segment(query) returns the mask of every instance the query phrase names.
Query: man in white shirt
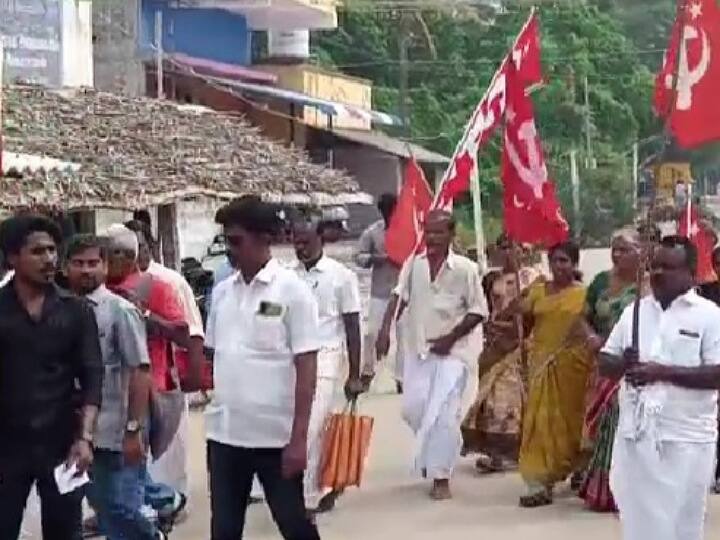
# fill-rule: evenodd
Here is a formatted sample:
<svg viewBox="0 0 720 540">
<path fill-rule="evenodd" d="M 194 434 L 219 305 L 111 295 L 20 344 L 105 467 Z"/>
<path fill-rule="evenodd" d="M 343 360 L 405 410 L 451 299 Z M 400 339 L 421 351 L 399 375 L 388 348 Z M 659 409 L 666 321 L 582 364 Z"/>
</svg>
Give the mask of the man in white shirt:
<svg viewBox="0 0 720 540">
<path fill-rule="evenodd" d="M 610 475 L 611 488 L 618 506 L 625 540 L 702 540 L 707 496 L 713 478 L 717 432 L 717 402 L 720 383 L 720 308 L 697 294 L 693 288 L 697 251 L 690 241 L 681 237 L 665 237 L 654 251 L 650 278 L 653 294 L 642 299 L 639 305 L 639 350 L 633 349 L 633 305 L 627 308 L 610 335 L 601 353 L 600 363 L 601 374 L 621 380 L 619 397 L 620 411 Z"/>
<path fill-rule="evenodd" d="M 398 286 L 389 303 L 377 344 L 378 358 L 386 356 L 389 346 L 391 325 L 397 309 L 405 311 L 406 325 L 404 330 L 406 358 L 403 416 L 416 435 L 415 469 L 434 481 L 431 497 L 437 501 L 451 498 L 449 481 L 462 447 L 461 425 L 467 406 L 474 397 L 467 392 L 470 374 L 477 362 L 483 346 L 481 322 L 489 315 L 478 266 L 467 258 L 454 254 L 450 248 L 456 224 L 449 213 L 442 211 L 429 212 L 425 227 L 426 253 L 406 263 L 398 281 Z"/>
<path fill-rule="evenodd" d="M 353 271 L 323 253 L 323 242 L 325 223 L 320 218 L 295 223 L 293 227 L 293 239 L 297 260 L 295 269 L 299 277 L 311 288 L 319 307 L 319 337 L 322 347 L 318 353 L 317 382 L 308 435 L 308 466 L 305 476 L 305 499 L 307 507 L 321 512 L 332 510 L 338 493 L 321 493 L 319 482 L 324 430 L 327 421 L 332 412 L 338 381 L 342 376 L 346 349 L 350 367 L 345 386 L 345 394 L 348 399 L 355 399 L 362 391 L 363 386 L 360 377 L 360 356 L 361 352 L 360 315 L 361 306 L 358 279 Z"/>
<path fill-rule="evenodd" d="M 223 214 L 225 235 L 239 272 L 216 287 L 207 329 L 207 346 L 214 351 L 214 398 L 206 410 L 212 517 L 211 540 L 235 540 L 242 538 L 247 505 L 254 475 L 258 475 L 274 518 L 283 537 L 289 540 L 316 540 L 321 537 L 307 515 L 304 502 L 303 476 L 307 463 L 308 428 L 317 375 L 317 352 L 320 348 L 317 303 L 310 290 L 292 269 L 282 267 L 279 262 L 271 257 L 270 244 L 282 223 L 274 207 L 254 197 L 244 197 L 230 203 Z"/>
</svg>

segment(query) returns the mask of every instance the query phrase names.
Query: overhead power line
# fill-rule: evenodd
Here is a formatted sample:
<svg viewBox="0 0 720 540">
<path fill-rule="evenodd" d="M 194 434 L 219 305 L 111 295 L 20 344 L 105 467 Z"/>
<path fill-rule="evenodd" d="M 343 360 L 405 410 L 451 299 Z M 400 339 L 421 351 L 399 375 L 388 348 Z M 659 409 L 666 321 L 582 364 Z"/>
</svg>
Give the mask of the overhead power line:
<svg viewBox="0 0 720 540">
<path fill-rule="evenodd" d="M 412 60 L 407 63 L 412 66 L 447 66 L 449 69 L 456 65 L 494 65 L 499 63 L 502 59 L 486 59 L 450 59 L 434 60 Z M 545 58 L 552 62 L 556 62 L 577 61 L 587 59 L 601 59 L 605 58 L 618 59 L 618 53 L 600 53 L 584 55 L 566 56 L 554 56 L 545 50 L 544 53 Z M 386 59 L 387 60 L 372 61 L 333 65 L 337 69 L 368 67 L 390 66 L 400 64 L 400 60 L 396 60 Z M 627 54 L 642 55 L 657 55 L 664 54 L 667 49 L 661 48 L 654 48 L 650 49 L 631 51 Z"/>
</svg>

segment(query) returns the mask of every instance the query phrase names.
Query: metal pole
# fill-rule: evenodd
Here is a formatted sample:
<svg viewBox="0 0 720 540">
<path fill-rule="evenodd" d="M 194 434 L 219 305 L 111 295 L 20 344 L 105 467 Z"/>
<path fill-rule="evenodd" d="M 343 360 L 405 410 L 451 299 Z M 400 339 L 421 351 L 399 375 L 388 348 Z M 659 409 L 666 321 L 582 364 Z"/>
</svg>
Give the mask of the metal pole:
<svg viewBox="0 0 720 540">
<path fill-rule="evenodd" d="M 400 16 L 400 24 L 398 40 L 399 50 L 399 84 L 398 88 L 399 94 L 399 111 L 402 124 L 402 132 L 407 138 L 410 134 L 408 97 L 409 75 L 408 51 L 410 38 L 409 33 L 409 23 L 408 16 L 404 11 Z"/>
<path fill-rule="evenodd" d="M 163 33 L 163 20 L 162 11 L 158 10 L 155 13 L 155 35 L 156 57 L 156 63 L 157 95 L 158 99 L 164 99 L 164 83 L 163 60 L 163 41 L 162 37 Z"/>
<path fill-rule="evenodd" d="M 589 97 L 589 88 L 588 77 L 584 76 L 584 90 L 585 112 L 585 132 L 586 140 L 587 162 L 587 168 L 595 169 L 595 163 L 593 153 L 591 131 L 591 111 Z"/>
<path fill-rule="evenodd" d="M 639 145 L 637 142 L 633 144 L 633 154 L 632 187 L 632 191 L 633 211 L 637 213 L 638 207 L 638 198 L 639 176 Z"/>
<path fill-rule="evenodd" d="M 572 193 L 573 211 L 575 234 L 579 234 L 581 227 L 580 189 L 579 173 L 578 171 L 576 150 L 571 150 L 570 155 L 571 179 Z"/>
</svg>

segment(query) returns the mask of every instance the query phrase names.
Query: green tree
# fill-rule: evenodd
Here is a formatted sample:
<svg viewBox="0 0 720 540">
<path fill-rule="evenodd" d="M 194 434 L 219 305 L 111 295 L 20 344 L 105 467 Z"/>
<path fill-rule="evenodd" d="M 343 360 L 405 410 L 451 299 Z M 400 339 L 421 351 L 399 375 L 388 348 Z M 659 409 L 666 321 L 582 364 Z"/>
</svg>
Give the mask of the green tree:
<svg viewBox="0 0 720 540">
<path fill-rule="evenodd" d="M 546 85 L 534 93 L 536 120 L 544 142 L 551 175 L 555 178 L 566 215 L 570 218 L 571 198 L 568 157 L 571 150 L 578 150 L 581 167 L 583 230 L 607 236 L 607 229 L 626 223 L 631 216 L 630 168 L 629 157 L 633 142 L 663 131 L 651 111 L 654 70 L 659 66 L 674 13 L 673 0 L 573 0 L 543 4 L 539 9 Z M 445 10 L 420 11 L 424 32 L 412 31 L 409 61 L 410 136 L 414 141 L 451 156 L 468 118 L 529 13 L 527 9 L 516 8 L 488 19 L 486 13 L 453 13 Z M 362 6 L 341 13 L 339 31 L 314 35 L 313 50 L 321 62 L 351 74 L 374 81 L 374 107 L 397 112 L 399 71 L 398 24 L 401 13 L 387 10 L 376 11 Z M 497 228 L 502 212 L 502 189 L 499 181 L 500 141 L 498 136 L 481 152 L 481 183 L 488 234 Z M 586 139 L 588 129 L 598 169 L 589 168 Z M 585 105 L 585 84 L 587 79 L 590 113 Z M 657 19 L 643 21 L 642 14 L 654 14 Z M 432 55 L 428 49 L 428 39 L 432 41 Z"/>
</svg>

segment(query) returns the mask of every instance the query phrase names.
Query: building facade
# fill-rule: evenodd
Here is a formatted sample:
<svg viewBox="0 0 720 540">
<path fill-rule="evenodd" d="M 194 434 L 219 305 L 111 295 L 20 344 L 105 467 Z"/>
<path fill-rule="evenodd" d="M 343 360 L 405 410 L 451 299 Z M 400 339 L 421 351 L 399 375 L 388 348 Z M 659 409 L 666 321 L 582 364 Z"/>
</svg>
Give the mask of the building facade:
<svg viewBox="0 0 720 540">
<path fill-rule="evenodd" d="M 92 9 L 90 0 L 0 0 L 0 35 L 4 48 L 4 78 L 6 83 L 21 81 L 52 87 L 70 87 L 93 86 L 92 27 Z"/>
</svg>

